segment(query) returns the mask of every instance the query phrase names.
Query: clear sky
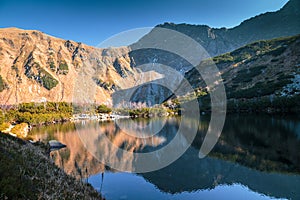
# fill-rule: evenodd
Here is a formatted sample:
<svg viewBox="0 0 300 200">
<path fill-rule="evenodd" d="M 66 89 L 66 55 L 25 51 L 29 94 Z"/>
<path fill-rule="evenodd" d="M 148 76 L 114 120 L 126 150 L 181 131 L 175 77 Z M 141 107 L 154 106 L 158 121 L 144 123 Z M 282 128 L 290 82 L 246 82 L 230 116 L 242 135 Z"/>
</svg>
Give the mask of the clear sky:
<svg viewBox="0 0 300 200">
<path fill-rule="evenodd" d="M 270 11 L 275 11 L 281 8 L 289 0 L 122 0 L 48 0 L 0 0 L 0 27 L 16 27 L 26 29 L 34 29 L 39 30 L 51 35 L 65 39 L 69 39 L 95 46 L 104 40 L 120 32 L 135 28 L 150 27 L 166 22 L 200 24 L 205 24 L 214 27 L 233 27 L 239 24 L 244 20 L 259 14 Z"/>
</svg>

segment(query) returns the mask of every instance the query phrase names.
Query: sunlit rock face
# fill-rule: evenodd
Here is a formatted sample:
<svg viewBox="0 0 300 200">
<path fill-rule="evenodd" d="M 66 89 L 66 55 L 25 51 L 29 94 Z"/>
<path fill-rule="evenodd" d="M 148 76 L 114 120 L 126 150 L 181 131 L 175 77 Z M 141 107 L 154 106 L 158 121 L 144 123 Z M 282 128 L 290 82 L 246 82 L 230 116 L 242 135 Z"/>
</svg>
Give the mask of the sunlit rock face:
<svg viewBox="0 0 300 200">
<path fill-rule="evenodd" d="M 118 91 L 128 90 L 138 88 L 134 95 L 126 101 L 145 102 L 150 101 L 152 105 L 161 102 L 170 96 L 170 92 L 160 92 L 158 88 L 139 89 L 139 86 L 164 77 L 159 71 L 152 70 L 148 72 L 143 72 L 136 69 L 137 65 L 135 61 L 138 61 L 138 55 L 131 53 L 131 47 L 124 47 L 101 49 L 93 47 L 77 42 L 56 38 L 35 30 L 25 30 L 14 28 L 5 28 L 0 30 L 0 51 L 1 69 L 0 73 L 1 81 L 0 94 L 1 92 L 0 104 L 15 104 L 25 102 L 64 101 L 78 103 L 104 103 L 110 105 L 116 105 L 125 98 L 120 96 L 112 102 L 112 94 Z M 138 98 L 142 91 L 146 98 Z M 161 98 L 158 100 L 154 98 Z"/>
<path fill-rule="evenodd" d="M 178 55 L 156 49 L 139 49 L 147 41 L 156 41 L 157 28 L 164 28 L 182 33 L 196 41 L 207 51 L 209 56 L 215 56 L 232 51 L 251 42 L 279 37 L 295 35 L 300 33 L 299 14 L 299 0 L 290 0 L 283 8 L 276 12 L 263 14 L 242 22 L 239 26 L 229 29 L 224 28 L 216 29 L 201 25 L 176 24 L 168 23 L 158 26 L 136 43 L 127 47 L 100 49 L 88 46 L 79 42 L 56 38 L 34 30 L 25 30 L 14 28 L 6 28 L 0 29 L 0 59 L 1 63 L 0 78 L 0 104 L 14 104 L 23 102 L 62 101 L 81 103 L 102 103 L 117 105 L 122 99 L 122 95 L 115 94 L 116 99 L 111 95 L 117 91 L 131 95 L 125 100 L 137 102 L 144 102 L 152 105 L 160 103 L 167 99 L 174 91 L 160 85 L 172 85 L 172 81 L 179 82 L 177 77 L 171 79 L 165 77 L 168 73 L 160 70 L 161 65 L 165 65 L 183 74 L 191 69 L 192 65 Z M 150 64 L 154 73 L 150 79 L 146 79 L 137 68 L 144 64 Z"/>
<path fill-rule="evenodd" d="M 131 85 L 135 82 L 134 77 L 136 73 L 135 69 L 131 67 L 131 62 L 128 53 L 131 50 L 127 47 L 100 49 L 77 42 L 56 38 L 35 30 L 25 30 L 14 28 L 5 28 L 0 30 L 0 51 L 1 69 L 0 73 L 1 79 L 1 93 L 0 104 L 14 104 L 24 102 L 59 101 L 64 101 L 71 102 L 75 100 L 80 101 L 81 95 L 87 93 L 92 96 L 91 102 L 106 102 L 111 103 L 110 96 L 115 90 Z M 122 81 L 125 77 L 127 82 Z"/>
</svg>

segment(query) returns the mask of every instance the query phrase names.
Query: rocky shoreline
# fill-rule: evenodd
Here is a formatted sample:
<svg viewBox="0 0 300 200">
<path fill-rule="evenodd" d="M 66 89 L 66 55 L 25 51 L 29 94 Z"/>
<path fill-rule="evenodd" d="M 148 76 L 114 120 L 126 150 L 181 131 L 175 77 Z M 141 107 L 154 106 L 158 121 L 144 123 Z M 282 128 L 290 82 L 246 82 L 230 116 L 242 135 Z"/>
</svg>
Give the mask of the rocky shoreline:
<svg viewBox="0 0 300 200">
<path fill-rule="evenodd" d="M 89 120 L 106 121 L 110 121 L 118 119 L 130 118 L 130 116 L 124 115 L 110 114 L 102 113 L 98 113 L 96 114 L 74 114 L 70 119 L 70 121 L 76 121 L 85 120 Z"/>
</svg>

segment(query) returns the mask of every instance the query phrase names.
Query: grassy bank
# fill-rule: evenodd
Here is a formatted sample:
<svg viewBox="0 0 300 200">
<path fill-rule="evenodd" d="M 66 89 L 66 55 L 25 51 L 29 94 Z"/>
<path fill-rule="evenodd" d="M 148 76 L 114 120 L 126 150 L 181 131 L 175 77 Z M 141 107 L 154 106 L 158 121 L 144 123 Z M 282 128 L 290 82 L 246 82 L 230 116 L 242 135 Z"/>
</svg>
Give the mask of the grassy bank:
<svg viewBox="0 0 300 200">
<path fill-rule="evenodd" d="M 4 134 L 0 133 L 0 180 L 0 199 L 101 199 L 100 195 L 90 186 L 65 174 L 63 170 L 59 169 L 47 155 L 45 146 L 41 144 L 35 145 L 17 138 Z"/>
<path fill-rule="evenodd" d="M 15 123 L 27 123 L 31 125 L 39 125 L 56 122 L 59 122 L 67 120 L 71 117 L 73 112 L 73 108 L 71 103 L 61 102 L 47 102 L 43 103 L 23 103 L 18 105 L 14 105 L 4 109 L 0 110 L 0 124 L 4 122 Z"/>
</svg>

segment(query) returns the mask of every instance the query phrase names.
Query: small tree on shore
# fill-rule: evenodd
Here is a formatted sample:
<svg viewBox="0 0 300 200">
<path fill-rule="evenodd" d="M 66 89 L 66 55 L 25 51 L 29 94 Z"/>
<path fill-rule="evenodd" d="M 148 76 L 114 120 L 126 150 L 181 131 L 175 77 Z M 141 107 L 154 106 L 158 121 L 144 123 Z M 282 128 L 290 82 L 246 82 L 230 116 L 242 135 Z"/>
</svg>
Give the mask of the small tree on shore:
<svg viewBox="0 0 300 200">
<path fill-rule="evenodd" d="M 103 104 L 102 104 L 98 106 L 96 110 L 98 114 L 99 113 L 111 113 L 112 111 L 112 109 Z"/>
</svg>

